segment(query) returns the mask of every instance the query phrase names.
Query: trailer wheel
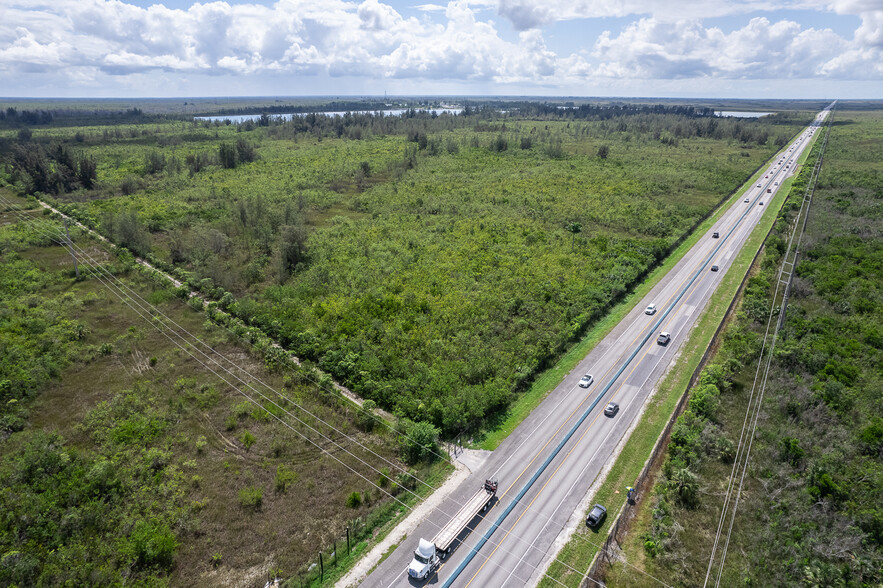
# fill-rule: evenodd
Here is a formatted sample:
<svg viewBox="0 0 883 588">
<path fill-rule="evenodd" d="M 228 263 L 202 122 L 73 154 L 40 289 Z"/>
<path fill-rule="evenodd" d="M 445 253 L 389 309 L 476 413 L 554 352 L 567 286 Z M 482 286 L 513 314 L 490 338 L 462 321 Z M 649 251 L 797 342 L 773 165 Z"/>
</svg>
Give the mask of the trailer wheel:
<svg viewBox="0 0 883 588">
<path fill-rule="evenodd" d="M 482 512 L 486 512 L 488 509 L 488 504 L 485 504 L 482 508 Z"/>
<path fill-rule="evenodd" d="M 443 560 L 447 558 L 448 552 L 447 550 L 443 550 L 445 551 L 440 551 L 439 554 L 440 559 Z"/>
</svg>

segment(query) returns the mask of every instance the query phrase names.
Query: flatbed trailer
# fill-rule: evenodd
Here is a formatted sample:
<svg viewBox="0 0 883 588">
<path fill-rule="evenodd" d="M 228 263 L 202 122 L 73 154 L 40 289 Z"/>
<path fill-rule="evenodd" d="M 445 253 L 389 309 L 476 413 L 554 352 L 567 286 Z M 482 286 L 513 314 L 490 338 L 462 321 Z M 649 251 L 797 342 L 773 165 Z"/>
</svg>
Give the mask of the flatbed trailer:
<svg viewBox="0 0 883 588">
<path fill-rule="evenodd" d="M 486 480 L 483 489 L 479 491 L 463 505 L 456 515 L 443 527 L 439 531 L 433 540 L 440 558 L 444 559 L 448 554 L 453 543 L 465 527 L 482 511 L 486 510 L 497 489 L 497 481 Z"/>
<path fill-rule="evenodd" d="M 431 542 L 421 538 L 407 573 L 412 577 L 421 580 L 428 578 L 438 567 L 441 561 L 446 558 L 458 536 L 479 513 L 487 509 L 496 492 L 498 485 L 497 480 L 486 480 L 482 488 L 466 502 L 452 518 L 444 525 L 440 529 Z"/>
</svg>

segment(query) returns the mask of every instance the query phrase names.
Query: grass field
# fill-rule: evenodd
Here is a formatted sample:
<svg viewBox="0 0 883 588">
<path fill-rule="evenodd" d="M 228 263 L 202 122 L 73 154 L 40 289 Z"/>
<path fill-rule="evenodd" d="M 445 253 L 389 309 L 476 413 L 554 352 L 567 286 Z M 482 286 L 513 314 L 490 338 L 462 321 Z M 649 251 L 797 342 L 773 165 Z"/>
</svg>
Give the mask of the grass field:
<svg viewBox="0 0 883 588">
<path fill-rule="evenodd" d="M 70 253 L 23 226 L 14 210 L 0 208 L 0 345 L 4 350 L 0 379 L 4 386 L 4 442 L 0 448 L 0 469 L 3 473 L 1 552 L 18 554 L 0 572 L 0 581 L 29 585 L 45 582 L 139 582 L 180 585 L 202 582 L 229 585 L 260 583 L 271 573 L 291 578 L 304 574 L 320 549 L 328 555 L 350 526 L 356 551 L 374 533 L 388 527 L 403 508 L 387 496 L 403 478 L 397 478 L 398 446 L 394 435 L 379 429 L 369 433 L 361 429 L 350 407 L 293 371 L 269 371 L 261 358 L 173 295 L 87 239 L 75 237 L 75 241 L 166 315 L 253 376 L 267 385 L 264 390 L 302 419 L 302 423 L 283 414 L 282 423 L 169 340 L 92 276 L 75 281 Z M 356 454 L 378 461 L 328 429 L 328 425 L 354 437 L 390 462 L 383 474 L 338 451 L 309 428 L 316 427 Z M 445 464 L 413 469 L 416 476 L 437 483 L 447 469 Z M 28 372 L 33 387 L 19 391 L 16 385 L 29 383 L 14 370 Z M 3 198 L 14 206 L 28 206 L 24 200 L 4 193 Z M 33 468 L 41 468 L 42 477 L 32 478 Z M 42 213 L 29 216 L 45 223 Z M 409 504 L 408 491 L 398 498 Z"/>
</svg>

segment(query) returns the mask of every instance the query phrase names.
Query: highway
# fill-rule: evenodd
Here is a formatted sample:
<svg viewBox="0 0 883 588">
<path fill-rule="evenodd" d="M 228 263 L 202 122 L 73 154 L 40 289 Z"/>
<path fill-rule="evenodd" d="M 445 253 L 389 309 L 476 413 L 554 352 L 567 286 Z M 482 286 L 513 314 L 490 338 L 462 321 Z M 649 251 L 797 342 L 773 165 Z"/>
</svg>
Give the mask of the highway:
<svg viewBox="0 0 883 588">
<path fill-rule="evenodd" d="M 821 111 L 812 125 L 770 162 L 757 182 L 740 197 L 641 302 L 613 329 L 479 468 L 375 569 L 360 586 L 369 588 L 393 586 L 488 587 L 533 586 L 541 579 L 567 523 L 639 415 L 682 346 L 712 294 L 763 214 L 770 214 L 768 205 L 782 181 L 796 172 L 798 157 L 811 142 L 812 134 L 828 113 Z M 407 576 L 407 568 L 420 536 L 429 539 L 489 477 L 499 479 L 499 492 L 490 509 L 428 580 L 419 583 Z M 621 409 L 613 418 L 602 415 L 607 402 L 616 401 Z M 595 380 L 588 388 L 578 387 L 578 380 L 588 372 Z M 657 345 L 657 335 L 664 330 L 672 335 L 668 345 Z M 644 308 L 653 302 L 658 308 L 654 315 L 645 315 Z M 621 504 L 606 504 L 612 516 Z"/>
</svg>

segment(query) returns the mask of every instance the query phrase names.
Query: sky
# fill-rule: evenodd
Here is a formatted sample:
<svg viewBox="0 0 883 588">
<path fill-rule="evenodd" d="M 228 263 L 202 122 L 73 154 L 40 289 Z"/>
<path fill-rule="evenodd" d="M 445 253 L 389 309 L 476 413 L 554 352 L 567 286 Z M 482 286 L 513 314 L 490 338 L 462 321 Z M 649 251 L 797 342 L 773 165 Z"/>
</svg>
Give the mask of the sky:
<svg viewBox="0 0 883 588">
<path fill-rule="evenodd" d="M 428 0 L 237 0 L 194 2 L 186 0 L 0 0 L 0 97 L 125 97 L 442 95 L 612 96 L 721 98 L 883 98 L 883 0 L 455 0 L 445 3 Z"/>
</svg>

